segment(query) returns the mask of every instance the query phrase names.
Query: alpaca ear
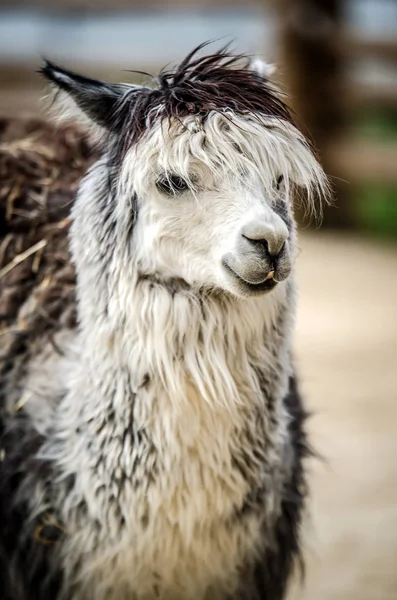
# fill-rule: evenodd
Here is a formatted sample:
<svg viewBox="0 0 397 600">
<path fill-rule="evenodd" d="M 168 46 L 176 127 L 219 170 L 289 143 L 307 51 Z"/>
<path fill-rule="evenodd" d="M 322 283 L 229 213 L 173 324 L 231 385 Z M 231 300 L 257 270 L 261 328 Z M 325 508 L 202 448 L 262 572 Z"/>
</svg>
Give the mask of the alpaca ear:
<svg viewBox="0 0 397 600">
<path fill-rule="evenodd" d="M 71 119 L 81 119 L 82 115 L 84 121 L 88 119 L 91 123 L 106 129 L 115 131 L 117 127 L 117 122 L 115 118 L 115 109 L 117 104 L 125 91 L 122 85 L 110 85 L 98 80 L 85 77 L 65 69 L 46 59 L 40 70 L 41 74 L 53 84 L 56 91 L 62 91 L 61 104 L 59 112 L 61 118 Z"/>
<path fill-rule="evenodd" d="M 258 58 L 254 58 L 251 62 L 250 66 L 251 70 L 257 73 L 257 74 L 265 79 L 269 79 L 273 76 L 276 71 L 276 66 L 272 64 L 264 62 L 264 61 Z"/>
</svg>

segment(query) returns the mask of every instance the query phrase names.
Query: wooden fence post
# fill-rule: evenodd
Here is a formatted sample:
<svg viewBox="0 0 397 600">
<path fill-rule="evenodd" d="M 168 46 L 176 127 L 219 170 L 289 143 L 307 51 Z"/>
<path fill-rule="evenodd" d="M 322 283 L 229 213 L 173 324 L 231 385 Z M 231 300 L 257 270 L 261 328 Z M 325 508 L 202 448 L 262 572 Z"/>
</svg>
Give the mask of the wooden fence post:
<svg viewBox="0 0 397 600">
<path fill-rule="evenodd" d="M 318 150 L 325 169 L 331 180 L 335 196 L 335 206 L 324 208 L 324 226 L 346 227 L 351 225 L 351 215 L 349 209 L 348 196 L 345 182 L 339 180 L 328 159 L 327 147 L 344 132 L 346 120 L 342 96 L 343 90 L 343 81 L 342 58 L 336 46 L 341 27 L 342 15 L 342 0 L 280 0 L 275 3 L 279 10 L 281 25 L 282 55 L 282 68 L 287 80 L 288 91 L 291 95 L 291 103 L 298 115 L 304 130 L 312 137 Z"/>
</svg>

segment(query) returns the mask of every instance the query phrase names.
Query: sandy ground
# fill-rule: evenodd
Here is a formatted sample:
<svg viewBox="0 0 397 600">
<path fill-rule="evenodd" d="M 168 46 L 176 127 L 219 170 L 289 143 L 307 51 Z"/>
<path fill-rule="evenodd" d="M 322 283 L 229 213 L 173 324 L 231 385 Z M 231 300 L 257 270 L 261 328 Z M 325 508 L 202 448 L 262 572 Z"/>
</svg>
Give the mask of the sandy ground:
<svg viewBox="0 0 397 600">
<path fill-rule="evenodd" d="M 397 600 L 397 316 L 397 247 L 386 247 L 379 243 L 319 233 L 302 236 L 298 268 L 300 291 L 296 343 L 296 353 L 302 388 L 309 408 L 314 414 L 309 424 L 312 443 L 327 461 L 311 464 L 311 511 L 306 538 L 307 572 L 305 587 L 291 590 L 290 600 Z"/>
</svg>

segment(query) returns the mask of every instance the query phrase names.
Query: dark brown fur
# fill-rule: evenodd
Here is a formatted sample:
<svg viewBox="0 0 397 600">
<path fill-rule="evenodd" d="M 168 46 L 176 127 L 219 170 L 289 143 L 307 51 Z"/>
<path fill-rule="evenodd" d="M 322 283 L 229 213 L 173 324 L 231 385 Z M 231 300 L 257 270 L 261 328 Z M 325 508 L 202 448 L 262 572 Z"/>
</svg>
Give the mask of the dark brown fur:
<svg viewBox="0 0 397 600">
<path fill-rule="evenodd" d="M 268 81 L 250 68 L 250 61 L 247 56 L 230 54 L 227 47 L 211 55 L 197 57 L 197 53 L 206 45 L 202 44 L 194 50 L 174 69 L 162 70 L 156 79 L 157 89 L 144 89 L 134 101 L 134 108 L 131 112 L 128 102 L 123 101 L 116 110 L 124 123 L 128 123 L 127 129 L 128 133 L 127 141 L 129 145 L 138 141 L 145 131 L 157 119 L 180 119 L 191 114 L 205 118 L 210 111 L 223 112 L 230 110 L 238 114 L 252 114 L 259 118 L 265 116 L 280 118 L 289 122 L 293 121 L 292 114 L 286 105 L 273 91 Z M 159 105 L 163 106 L 161 110 L 148 119 L 150 112 Z"/>
<path fill-rule="evenodd" d="M 2 394 L 18 399 L 18 389 L 8 390 L 7 382 L 11 375 L 14 382 L 22 378 L 24 366 L 35 352 L 37 344 L 43 344 L 43 336 L 51 339 L 57 329 L 75 326 L 75 272 L 69 259 L 68 245 L 69 214 L 81 177 L 95 158 L 82 131 L 75 127 L 58 128 L 39 120 L 0 120 L 0 343 L 0 409 Z M 23 259 L 24 253 L 41 241 L 46 241 L 46 246 Z"/>
</svg>

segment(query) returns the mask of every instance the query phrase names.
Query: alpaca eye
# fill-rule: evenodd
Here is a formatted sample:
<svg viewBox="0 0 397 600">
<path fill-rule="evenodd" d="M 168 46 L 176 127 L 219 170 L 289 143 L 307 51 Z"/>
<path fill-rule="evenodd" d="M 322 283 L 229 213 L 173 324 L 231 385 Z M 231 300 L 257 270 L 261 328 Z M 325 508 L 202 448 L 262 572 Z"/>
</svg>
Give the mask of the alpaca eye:
<svg viewBox="0 0 397 600">
<path fill-rule="evenodd" d="M 170 175 L 172 176 L 162 178 L 157 181 L 156 185 L 159 190 L 165 194 L 172 195 L 186 191 L 189 187 L 187 183 L 184 179 L 179 176 L 175 175 Z"/>
<path fill-rule="evenodd" d="M 277 178 L 276 183 L 276 189 L 279 190 L 282 182 L 283 182 L 284 178 L 284 177 L 285 176 L 281 175 Z"/>
</svg>

